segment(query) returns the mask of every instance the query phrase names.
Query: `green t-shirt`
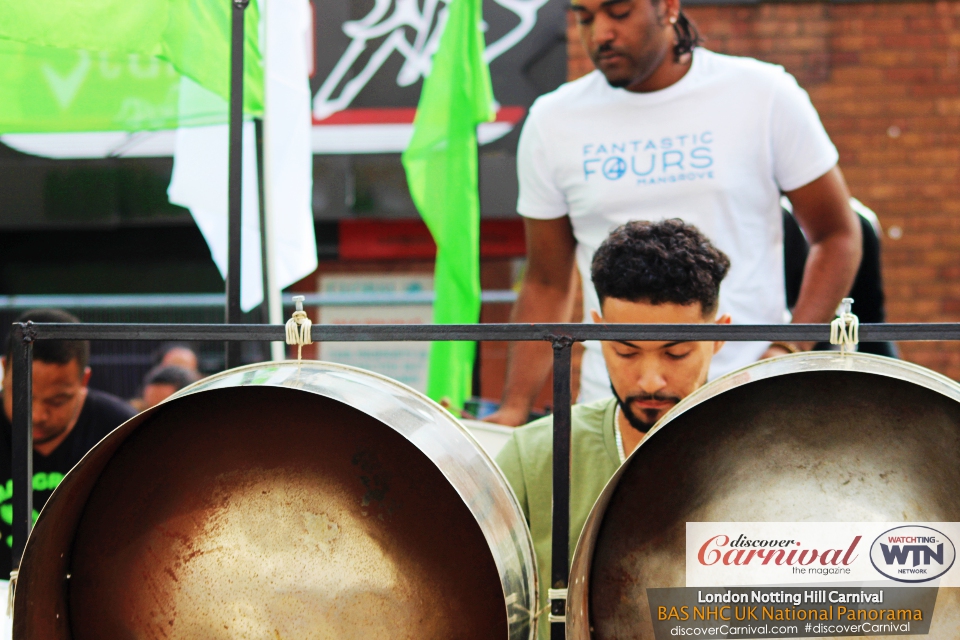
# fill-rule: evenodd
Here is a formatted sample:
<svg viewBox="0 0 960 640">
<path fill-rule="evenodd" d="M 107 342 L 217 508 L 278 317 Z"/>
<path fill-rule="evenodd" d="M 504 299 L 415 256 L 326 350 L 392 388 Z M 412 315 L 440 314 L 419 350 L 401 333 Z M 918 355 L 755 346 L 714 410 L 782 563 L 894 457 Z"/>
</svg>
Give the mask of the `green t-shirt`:
<svg viewBox="0 0 960 640">
<path fill-rule="evenodd" d="M 540 583 L 540 610 L 547 606 L 547 591 L 551 584 L 553 423 L 551 415 L 516 430 L 496 457 L 497 462 L 515 492 L 530 528 L 538 563 Z M 570 561 L 582 529 L 597 498 L 620 465 L 615 436 L 615 418 L 616 400 L 612 398 L 572 407 L 571 426 L 570 543 Z M 539 638 L 550 638 L 546 611 L 540 617 Z"/>
</svg>

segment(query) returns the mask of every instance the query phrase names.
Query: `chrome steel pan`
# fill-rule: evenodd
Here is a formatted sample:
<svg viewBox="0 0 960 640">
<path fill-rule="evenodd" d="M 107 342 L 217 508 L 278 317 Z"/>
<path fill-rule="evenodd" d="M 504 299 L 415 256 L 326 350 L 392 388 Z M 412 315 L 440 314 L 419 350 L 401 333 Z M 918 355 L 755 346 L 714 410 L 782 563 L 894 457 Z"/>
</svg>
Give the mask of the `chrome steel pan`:
<svg viewBox="0 0 960 640">
<path fill-rule="evenodd" d="M 685 586 L 685 524 L 694 522 L 960 522 L 960 385 L 922 367 L 886 358 L 857 354 L 809 353 L 763 361 L 712 382 L 680 403 L 635 451 L 608 484 L 588 519 L 574 555 L 568 604 L 567 635 L 571 640 L 653 638 L 646 588 Z M 956 638 L 960 624 L 960 601 L 956 589 L 940 589 L 929 638 Z"/>
<path fill-rule="evenodd" d="M 354 368 L 315 362 L 246 366 L 203 380 L 164 403 L 132 419 L 105 438 L 63 480 L 42 511 L 24 552 L 15 603 L 14 636 L 19 639 L 248 638 L 292 639 L 459 638 L 526 640 L 534 636 L 529 612 L 536 606 L 535 559 L 525 522 L 511 490 L 492 461 L 449 413 L 418 393 L 387 378 Z"/>
</svg>

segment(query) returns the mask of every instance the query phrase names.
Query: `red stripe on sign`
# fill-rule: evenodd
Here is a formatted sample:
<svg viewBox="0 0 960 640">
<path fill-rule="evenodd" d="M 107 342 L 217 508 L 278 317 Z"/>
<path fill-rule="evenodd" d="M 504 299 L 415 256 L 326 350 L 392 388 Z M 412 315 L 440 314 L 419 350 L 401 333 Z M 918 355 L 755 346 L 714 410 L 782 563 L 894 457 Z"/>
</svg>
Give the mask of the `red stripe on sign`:
<svg viewBox="0 0 960 640">
<path fill-rule="evenodd" d="M 376 124 L 413 124 L 417 108 L 405 107 L 384 107 L 382 108 L 354 108 L 340 111 L 322 120 L 313 120 L 313 125 L 353 125 Z M 526 114 L 526 108 L 519 106 L 504 106 L 497 113 L 496 121 L 516 124 Z"/>
<path fill-rule="evenodd" d="M 427 226 L 421 220 L 340 220 L 339 225 L 338 255 L 341 260 L 415 259 L 434 259 L 436 248 Z M 500 258 L 523 257 L 525 253 L 525 238 L 522 220 L 483 220 L 481 224 L 481 258 Z"/>
<path fill-rule="evenodd" d="M 416 108 L 357 108 L 340 111 L 320 121 L 314 120 L 314 124 L 327 125 L 389 124 L 411 124 L 415 118 Z"/>
<path fill-rule="evenodd" d="M 496 115 L 496 122 L 508 122 L 512 124 L 515 124 L 521 120 L 526 114 L 526 108 L 521 106 L 505 106 L 500 108 Z"/>
</svg>

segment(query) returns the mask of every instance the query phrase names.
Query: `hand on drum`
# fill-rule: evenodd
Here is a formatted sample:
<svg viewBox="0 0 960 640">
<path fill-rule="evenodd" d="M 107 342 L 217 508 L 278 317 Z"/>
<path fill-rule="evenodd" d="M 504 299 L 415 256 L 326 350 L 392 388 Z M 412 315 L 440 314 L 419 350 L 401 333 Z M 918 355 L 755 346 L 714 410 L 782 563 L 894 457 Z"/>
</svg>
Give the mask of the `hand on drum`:
<svg viewBox="0 0 960 640">
<path fill-rule="evenodd" d="M 529 410 L 517 409 L 502 406 L 498 410 L 482 419 L 483 421 L 510 427 L 517 427 L 526 424 L 529 420 Z"/>
<path fill-rule="evenodd" d="M 762 360 L 774 357 L 786 355 L 803 351 L 809 351 L 813 343 L 773 342 L 763 354 L 760 359 Z"/>
</svg>

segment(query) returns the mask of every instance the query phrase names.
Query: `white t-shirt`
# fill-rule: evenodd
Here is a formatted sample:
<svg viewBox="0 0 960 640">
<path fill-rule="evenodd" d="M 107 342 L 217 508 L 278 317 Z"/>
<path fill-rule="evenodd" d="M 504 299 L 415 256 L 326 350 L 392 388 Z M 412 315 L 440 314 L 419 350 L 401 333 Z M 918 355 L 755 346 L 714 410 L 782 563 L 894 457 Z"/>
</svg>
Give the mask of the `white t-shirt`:
<svg viewBox="0 0 960 640">
<path fill-rule="evenodd" d="M 576 259 L 584 284 L 584 320 L 590 322 L 589 310 L 600 308 L 590 274 L 591 257 L 610 231 L 627 221 L 679 218 L 698 227 L 731 259 L 731 268 L 720 290 L 720 312 L 730 314 L 736 324 L 766 324 L 790 322 L 785 300 L 780 192 L 794 190 L 822 176 L 836 164 L 839 157 L 805 91 L 782 67 L 747 58 L 726 56 L 697 47 L 688 74 L 669 88 L 649 93 L 636 93 L 611 87 L 599 70 L 564 85 L 533 103 L 518 145 L 519 213 L 528 218 L 553 219 L 569 215 L 577 242 Z M 581 402 L 610 395 L 609 382 L 598 343 L 588 343 L 582 366 Z M 711 378 L 756 361 L 769 343 L 730 343 L 714 357 Z"/>
</svg>

